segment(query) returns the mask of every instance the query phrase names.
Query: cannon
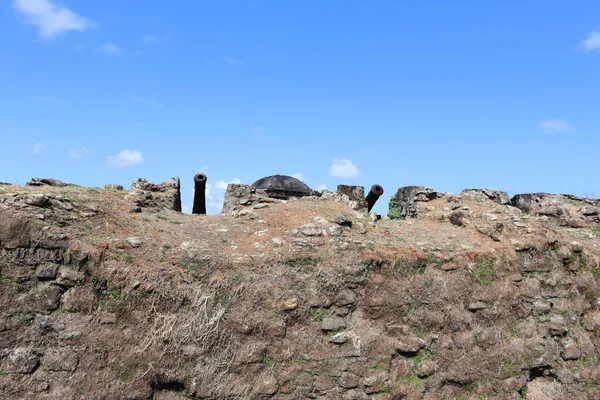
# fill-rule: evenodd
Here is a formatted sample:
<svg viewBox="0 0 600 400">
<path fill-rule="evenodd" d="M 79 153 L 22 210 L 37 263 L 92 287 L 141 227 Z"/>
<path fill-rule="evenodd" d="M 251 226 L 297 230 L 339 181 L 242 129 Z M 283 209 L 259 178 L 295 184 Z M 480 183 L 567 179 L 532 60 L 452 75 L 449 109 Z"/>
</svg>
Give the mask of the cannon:
<svg viewBox="0 0 600 400">
<path fill-rule="evenodd" d="M 368 211 L 369 213 L 379 198 L 384 192 L 383 186 L 376 184 L 372 186 L 370 191 L 367 195 L 365 199 L 367 203 L 368 207 Z"/>
<path fill-rule="evenodd" d="M 194 176 L 194 182 L 195 186 L 194 193 L 194 199 L 192 211 L 192 214 L 206 214 L 206 201 L 205 196 L 207 177 L 204 173 L 199 173 Z"/>
</svg>

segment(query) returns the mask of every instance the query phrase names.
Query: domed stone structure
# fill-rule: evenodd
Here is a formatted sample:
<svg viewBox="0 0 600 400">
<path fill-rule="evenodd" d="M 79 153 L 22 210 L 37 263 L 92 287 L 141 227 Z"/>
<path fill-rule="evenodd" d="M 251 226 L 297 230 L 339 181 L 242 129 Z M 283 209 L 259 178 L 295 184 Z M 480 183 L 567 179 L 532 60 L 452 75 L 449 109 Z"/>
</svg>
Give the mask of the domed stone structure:
<svg viewBox="0 0 600 400">
<path fill-rule="evenodd" d="M 288 199 L 291 197 L 299 197 L 310 196 L 314 194 L 314 191 L 301 181 L 290 176 L 280 175 L 272 175 L 258 180 L 252 184 L 252 187 L 264 190 L 269 197 L 279 199 Z"/>
</svg>

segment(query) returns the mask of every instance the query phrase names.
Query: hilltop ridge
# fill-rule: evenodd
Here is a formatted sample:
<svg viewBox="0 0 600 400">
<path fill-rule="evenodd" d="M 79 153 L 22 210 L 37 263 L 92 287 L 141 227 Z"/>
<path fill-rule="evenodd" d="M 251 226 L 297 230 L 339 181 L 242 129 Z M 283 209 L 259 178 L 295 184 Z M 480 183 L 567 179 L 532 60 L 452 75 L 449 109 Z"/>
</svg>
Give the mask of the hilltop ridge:
<svg viewBox="0 0 600 400">
<path fill-rule="evenodd" d="M 188 215 L 177 212 L 178 180 L 161 187 L 140 179 L 130 192 L 114 186 L 104 189 L 69 186 L 0 185 L 0 396 L 4 398 L 66 399 L 173 399 L 177 398 L 368 399 L 594 399 L 600 397 L 600 220 L 597 200 L 541 193 L 513 196 L 493 190 L 469 189 L 459 194 L 442 193 L 422 186 L 399 189 L 391 215 L 405 219 L 379 219 L 347 195 L 329 192 L 292 200 L 276 200 L 245 185 L 229 185 L 223 215 Z"/>
</svg>

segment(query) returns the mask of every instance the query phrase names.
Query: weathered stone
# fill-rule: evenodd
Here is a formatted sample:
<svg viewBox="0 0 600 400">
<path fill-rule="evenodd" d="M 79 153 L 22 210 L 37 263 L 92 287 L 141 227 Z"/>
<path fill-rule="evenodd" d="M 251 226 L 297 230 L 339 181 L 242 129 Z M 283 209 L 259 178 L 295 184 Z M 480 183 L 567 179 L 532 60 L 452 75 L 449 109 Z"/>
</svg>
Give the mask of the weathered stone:
<svg viewBox="0 0 600 400">
<path fill-rule="evenodd" d="M 275 377 L 268 375 L 269 376 L 264 376 L 260 378 L 255 384 L 253 391 L 255 394 L 263 396 L 272 396 L 277 392 L 279 387 L 275 378 Z"/>
<path fill-rule="evenodd" d="M 341 213 L 338 213 L 330 220 L 334 223 L 343 226 L 348 226 L 348 227 L 352 226 L 352 221 L 345 215 Z"/>
<path fill-rule="evenodd" d="M 356 294 L 351 290 L 347 289 L 343 289 L 337 294 L 335 302 L 336 305 L 341 306 L 353 305 L 356 301 Z"/>
<path fill-rule="evenodd" d="M 57 275 L 58 271 L 58 265 L 48 264 L 46 265 L 41 265 L 37 267 L 36 272 L 36 278 L 39 280 L 47 280 L 55 279 Z"/>
<path fill-rule="evenodd" d="M 85 273 L 83 271 L 79 271 L 73 268 L 68 267 L 64 267 L 60 269 L 58 278 L 56 282 L 60 285 L 69 287 L 74 286 L 84 281 L 85 277 Z"/>
<path fill-rule="evenodd" d="M 62 307 L 69 312 L 78 312 L 86 314 L 92 313 L 98 305 L 98 299 L 94 290 L 91 286 L 79 286 L 71 288 L 65 292 L 61 299 Z"/>
<path fill-rule="evenodd" d="M 79 360 L 75 350 L 68 348 L 50 348 L 45 351 L 41 365 L 41 369 L 47 371 L 75 371 L 78 365 Z"/>
<path fill-rule="evenodd" d="M 346 389 L 350 389 L 358 387 L 360 379 L 357 375 L 350 372 L 343 372 L 340 376 L 338 382 L 340 386 Z"/>
<path fill-rule="evenodd" d="M 291 298 L 284 301 L 282 305 L 282 309 L 285 311 L 288 311 L 296 309 L 298 305 L 298 299 L 294 297 L 295 298 Z"/>
<path fill-rule="evenodd" d="M 332 343 L 339 344 L 343 344 L 347 342 L 350 337 L 348 333 L 346 332 L 340 332 L 329 338 L 329 342 Z"/>
<path fill-rule="evenodd" d="M 344 227 L 337 225 L 332 225 L 334 226 L 330 226 L 328 229 L 329 236 L 336 237 L 342 236 Z"/>
<path fill-rule="evenodd" d="M 488 307 L 485 303 L 480 301 L 476 301 L 476 302 L 469 303 L 468 308 L 471 311 L 476 311 L 480 310 L 485 309 Z"/>
<path fill-rule="evenodd" d="M 578 348 L 573 344 L 566 346 L 562 353 L 562 356 L 564 360 L 576 360 L 580 358 L 582 354 L 581 350 Z"/>
<path fill-rule="evenodd" d="M 29 196 L 25 198 L 25 204 L 32 206 L 39 207 L 47 207 L 51 205 L 50 199 L 46 196 L 42 194 L 35 194 Z"/>
<path fill-rule="evenodd" d="M 443 195 L 434 190 L 434 189 L 422 186 L 408 186 L 398 189 L 397 195 L 397 199 L 399 215 L 402 218 L 413 218 L 417 216 L 417 208 L 415 204 L 417 202 L 427 202 L 435 199 Z"/>
<path fill-rule="evenodd" d="M 132 247 L 135 248 L 140 247 L 143 243 L 143 242 L 140 238 L 136 237 L 130 237 L 132 238 L 128 238 L 127 240 Z"/>
<path fill-rule="evenodd" d="M 463 195 L 478 196 L 483 196 L 490 200 L 491 200 L 499 204 L 504 205 L 510 204 L 511 200 L 509 195 L 507 192 L 488 189 L 464 189 L 461 194 Z"/>
<path fill-rule="evenodd" d="M 554 336 L 559 336 L 564 335 L 567 331 L 566 322 L 565 320 L 562 316 L 555 314 L 550 317 L 550 319 L 549 332 Z"/>
<path fill-rule="evenodd" d="M 466 225 L 466 216 L 467 214 L 463 211 L 458 210 L 453 212 L 448 216 L 449 220 L 453 225 L 460 226 L 462 227 Z"/>
<path fill-rule="evenodd" d="M 31 374 L 36 369 L 39 364 L 39 355 L 32 348 L 14 348 L 2 362 L 2 372 L 8 373 Z"/>
<path fill-rule="evenodd" d="M 159 183 L 152 183 L 143 178 L 140 178 L 136 181 L 132 183 L 131 187 L 134 192 L 133 194 L 139 194 L 137 206 L 144 207 L 152 207 L 163 208 L 181 212 L 181 204 L 180 181 L 179 177 L 174 177 L 165 182 Z"/>
<path fill-rule="evenodd" d="M 317 392 L 322 393 L 326 392 L 330 390 L 335 387 L 335 383 L 331 377 L 327 375 L 323 374 L 322 374 L 318 376 L 317 377 L 315 381 L 315 388 Z"/>
<path fill-rule="evenodd" d="M 359 389 L 351 389 L 346 392 L 343 397 L 343 400 L 369 400 L 370 398 L 363 390 Z"/>
<path fill-rule="evenodd" d="M 436 371 L 438 367 L 437 363 L 435 361 L 429 360 L 425 360 L 419 364 L 416 368 L 416 375 L 420 378 L 424 378 L 433 375 Z"/>
<path fill-rule="evenodd" d="M 41 284 L 18 297 L 16 302 L 13 305 L 15 311 L 26 313 L 47 313 L 58 308 L 60 304 L 60 299 L 63 289 L 53 284 Z"/>
<path fill-rule="evenodd" d="M 338 331 L 343 329 L 347 326 L 346 325 L 345 321 L 341 318 L 337 317 L 326 317 L 322 319 L 321 330 L 326 331 Z"/>
<path fill-rule="evenodd" d="M 366 224 L 363 223 L 363 222 L 359 222 L 356 224 L 358 228 L 358 232 L 361 234 L 365 234 L 367 233 L 367 229 Z"/>
<path fill-rule="evenodd" d="M 349 201 L 355 201 L 360 202 L 364 201 L 365 197 L 365 187 L 361 186 L 338 185 L 337 190 L 337 194 L 344 195 L 348 196 Z"/>
<path fill-rule="evenodd" d="M 59 187 L 72 186 L 76 186 L 76 185 L 65 183 L 59 180 L 50 178 L 32 178 L 31 181 L 27 182 L 25 186 L 48 186 Z"/>
</svg>

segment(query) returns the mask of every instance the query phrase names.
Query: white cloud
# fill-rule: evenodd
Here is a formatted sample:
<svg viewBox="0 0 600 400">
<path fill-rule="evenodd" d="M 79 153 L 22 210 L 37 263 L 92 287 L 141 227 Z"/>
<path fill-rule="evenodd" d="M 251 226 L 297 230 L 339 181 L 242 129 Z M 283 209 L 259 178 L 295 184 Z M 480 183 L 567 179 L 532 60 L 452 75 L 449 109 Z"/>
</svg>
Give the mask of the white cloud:
<svg viewBox="0 0 600 400">
<path fill-rule="evenodd" d="M 13 7 L 27 18 L 28 22 L 38 27 L 40 36 L 43 38 L 48 39 L 69 31 L 81 31 L 92 28 L 96 25 L 94 22 L 73 12 L 60 4 L 54 4 L 48 0 L 13 0 Z"/>
<path fill-rule="evenodd" d="M 227 182 L 226 182 L 222 180 L 218 180 L 215 185 L 216 188 L 220 190 L 226 190 L 227 186 Z"/>
<path fill-rule="evenodd" d="M 324 184 L 322 184 L 318 186 L 317 189 L 319 191 L 327 190 L 327 186 Z"/>
<path fill-rule="evenodd" d="M 226 62 L 230 64 L 242 64 L 242 61 L 231 57 L 227 57 L 223 60 Z"/>
<path fill-rule="evenodd" d="M 51 97 L 37 97 L 34 99 L 40 102 L 54 105 L 60 107 L 64 107 L 68 104 L 66 102 L 60 99 L 55 98 Z"/>
<path fill-rule="evenodd" d="M 124 168 L 145 162 L 141 152 L 137 150 L 131 150 L 127 149 L 122 151 L 116 156 L 107 156 L 107 165 L 112 168 Z"/>
<path fill-rule="evenodd" d="M 292 177 L 297 179 L 301 181 L 303 181 L 303 178 L 301 173 L 296 173 L 292 175 Z"/>
<path fill-rule="evenodd" d="M 134 94 L 132 95 L 131 96 L 131 101 L 134 103 L 141 104 L 145 104 L 161 108 L 165 105 L 163 103 L 152 98 L 144 97 Z"/>
<path fill-rule="evenodd" d="M 220 213 L 223 205 L 225 192 L 227 188 L 228 183 L 223 180 L 218 180 L 214 186 L 208 183 L 206 185 L 206 190 L 205 192 L 207 208 L 207 214 L 213 214 Z M 229 183 L 234 184 L 238 184 L 242 182 L 237 178 L 233 178 Z"/>
<path fill-rule="evenodd" d="M 355 178 L 359 177 L 361 173 L 359 169 L 348 159 L 344 158 L 338 159 L 339 158 L 334 158 L 329 172 L 331 177 L 344 178 Z"/>
<path fill-rule="evenodd" d="M 146 34 L 141 36 L 141 38 L 144 45 L 149 45 L 155 42 L 158 42 L 159 40 L 160 39 L 156 36 L 148 34 Z"/>
<path fill-rule="evenodd" d="M 47 151 L 47 148 L 45 144 L 37 142 L 33 147 L 33 151 L 35 154 L 39 154 L 43 153 Z"/>
<path fill-rule="evenodd" d="M 592 51 L 596 50 L 600 50 L 600 32 L 596 31 L 593 31 L 588 34 L 588 38 L 579 43 L 579 47 L 585 51 L 589 52 Z"/>
<path fill-rule="evenodd" d="M 123 52 L 122 49 L 110 42 L 107 42 L 102 45 L 96 48 L 96 50 L 98 53 L 110 56 L 114 56 L 119 55 Z"/>
<path fill-rule="evenodd" d="M 83 146 L 79 149 L 71 149 L 69 152 L 69 157 L 73 160 L 78 160 L 83 158 L 89 155 L 89 150 L 85 147 Z"/>
<path fill-rule="evenodd" d="M 540 128 L 546 133 L 571 133 L 577 130 L 572 126 L 565 120 L 551 119 L 552 120 L 547 120 L 540 123 Z"/>
</svg>

